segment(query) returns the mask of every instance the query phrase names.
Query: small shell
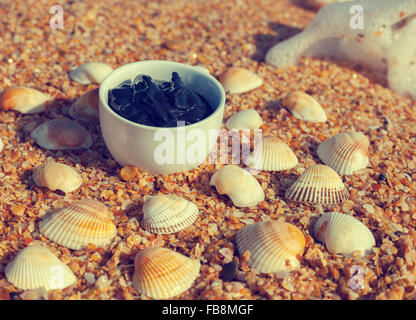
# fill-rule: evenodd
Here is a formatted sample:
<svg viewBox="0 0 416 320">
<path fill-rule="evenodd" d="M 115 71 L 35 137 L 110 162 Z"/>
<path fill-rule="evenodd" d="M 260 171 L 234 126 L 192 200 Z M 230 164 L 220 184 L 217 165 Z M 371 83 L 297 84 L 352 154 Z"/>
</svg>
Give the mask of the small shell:
<svg viewBox="0 0 416 320">
<path fill-rule="evenodd" d="M 87 92 L 76 100 L 71 106 L 68 110 L 69 115 L 74 119 L 77 119 L 82 121 L 91 122 L 98 120 L 99 116 L 99 100 L 98 96 L 99 88 L 95 88 Z"/>
<path fill-rule="evenodd" d="M 282 100 L 282 105 L 288 109 L 295 117 L 301 120 L 315 122 L 325 122 L 327 119 L 326 113 L 319 103 L 311 96 L 301 91 L 297 91 L 289 94 Z"/>
<path fill-rule="evenodd" d="M 116 228 L 112 220 L 112 214 L 105 205 L 96 200 L 89 199 L 85 199 L 76 202 L 69 206 L 60 210 L 56 213 L 48 214 L 40 221 L 40 232 L 45 236 L 54 242 L 71 249 L 78 250 L 84 248 L 90 243 L 100 247 L 104 246 L 110 243 L 112 239 L 116 234 Z"/>
<path fill-rule="evenodd" d="M 285 194 L 286 198 L 295 201 L 318 204 L 334 204 L 339 203 L 345 200 L 349 197 L 349 192 L 336 172 L 328 166 L 317 164 L 318 165 L 313 165 L 307 168 L 293 184 L 287 189 Z"/>
<path fill-rule="evenodd" d="M 167 299 L 178 295 L 189 289 L 199 274 L 200 269 L 200 265 L 199 261 L 187 257 L 170 249 L 152 247 L 148 247 L 138 252 L 136 256 L 134 264 L 133 285 L 138 292 L 155 299 Z"/>
<path fill-rule="evenodd" d="M 361 250 L 361 257 L 371 252 L 371 247 L 375 246 L 375 240 L 373 235 L 369 229 L 361 222 L 355 218 L 346 214 L 334 212 L 329 212 L 322 215 L 314 225 L 314 237 L 318 240 L 326 245 L 329 252 L 336 254 L 341 254 L 347 256 L 351 255 L 354 251 Z"/>
<path fill-rule="evenodd" d="M 5 111 L 12 110 L 20 112 L 24 114 L 28 114 L 39 113 L 45 111 L 48 105 L 48 101 L 51 101 L 51 96 L 34 89 L 25 87 L 12 87 L 3 91 L 0 97 L 0 109 Z"/>
<path fill-rule="evenodd" d="M 233 67 L 228 69 L 219 76 L 219 79 L 222 85 L 226 92 L 233 93 L 241 93 L 249 91 L 258 87 L 262 85 L 263 81 L 261 78 L 254 73 L 244 68 Z"/>
<path fill-rule="evenodd" d="M 112 67 L 106 64 L 97 62 L 89 62 L 91 63 L 86 63 L 78 67 L 70 72 L 69 75 L 71 79 L 81 84 L 100 83 L 109 73 L 113 71 Z"/>
<path fill-rule="evenodd" d="M 320 159 L 327 165 L 334 169 L 339 174 L 348 175 L 353 174 L 354 171 L 365 168 L 369 163 L 368 153 L 369 141 L 367 137 L 364 134 L 355 132 L 347 132 L 343 133 L 340 133 L 330 138 L 323 142 L 318 146 L 317 153 Z"/>
<path fill-rule="evenodd" d="M 76 282 L 76 278 L 70 268 L 59 260 L 49 249 L 36 245 L 32 244 L 20 251 L 10 263 L 6 266 L 5 273 L 7 280 L 19 289 L 28 290 L 40 288 L 45 288 L 46 290 L 63 289 L 71 285 Z"/>
<path fill-rule="evenodd" d="M 45 122 L 32 131 L 31 136 L 40 146 L 50 150 L 67 150 L 80 149 L 84 148 L 87 149 L 92 146 L 92 138 L 87 130 L 76 122 L 71 120 L 63 120 L 57 119 Z"/>
<path fill-rule="evenodd" d="M 233 129 L 241 130 L 244 129 L 250 129 L 252 130 L 260 128 L 260 127 L 263 123 L 262 119 L 256 110 L 252 109 L 247 109 L 238 112 L 234 114 L 229 118 L 225 124 L 226 128 L 230 130 Z"/>
<path fill-rule="evenodd" d="M 246 251 L 250 252 L 249 266 L 262 273 L 272 273 L 290 271 L 294 270 L 300 266 L 300 262 L 304 251 L 306 241 L 302 232 L 295 226 L 289 223 L 278 221 L 267 221 L 249 225 L 238 231 L 236 235 L 238 250 L 241 255 Z"/>
<path fill-rule="evenodd" d="M 175 233 L 192 225 L 198 217 L 198 207 L 194 204 L 182 198 L 169 195 L 157 195 L 146 200 L 143 206 L 143 216 L 142 225 L 144 229 L 152 233 L 163 234 Z"/>
<path fill-rule="evenodd" d="M 215 172 L 210 181 L 210 186 L 215 186 L 218 193 L 221 194 L 225 194 L 229 196 L 235 206 L 240 207 L 248 207 L 257 205 L 259 202 L 263 201 L 265 197 L 264 192 L 258 181 L 249 173 L 240 167 L 233 165 L 226 165 L 216 172 Z"/>
<path fill-rule="evenodd" d="M 60 190 L 66 193 L 74 191 L 79 188 L 82 183 L 82 178 L 80 174 L 73 168 L 67 165 L 48 160 L 43 164 L 33 170 L 33 180 L 38 186 L 45 187 L 53 191 Z"/>
<path fill-rule="evenodd" d="M 248 166 L 258 170 L 271 171 L 276 171 L 287 170 L 295 167 L 298 163 L 298 159 L 294 153 L 286 143 L 282 140 L 276 137 L 271 136 L 267 136 L 262 139 L 261 146 L 255 148 L 251 156 L 251 161 L 248 162 Z"/>
</svg>

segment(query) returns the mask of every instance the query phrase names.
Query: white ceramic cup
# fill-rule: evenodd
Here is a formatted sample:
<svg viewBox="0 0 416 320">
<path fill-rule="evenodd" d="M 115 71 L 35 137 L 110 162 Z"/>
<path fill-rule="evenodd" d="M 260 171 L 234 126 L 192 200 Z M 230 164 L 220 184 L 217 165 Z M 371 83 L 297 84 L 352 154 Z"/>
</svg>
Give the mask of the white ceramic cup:
<svg viewBox="0 0 416 320">
<path fill-rule="evenodd" d="M 221 84 L 203 68 L 170 61 L 149 60 L 130 63 L 110 72 L 102 82 L 99 89 L 99 111 L 101 131 L 106 145 L 113 158 L 122 166 L 128 165 L 137 166 L 140 170 L 157 175 L 187 171 L 195 168 L 207 159 L 210 152 L 216 144 L 220 128 L 222 124 L 225 101 L 225 93 Z M 138 124 L 122 117 L 113 111 L 108 104 L 108 92 L 127 79 L 133 80 L 139 74 L 150 75 L 152 79 L 170 81 L 173 72 L 177 72 L 186 86 L 192 89 L 204 97 L 215 111 L 208 117 L 196 123 L 182 127 L 162 128 Z"/>
</svg>

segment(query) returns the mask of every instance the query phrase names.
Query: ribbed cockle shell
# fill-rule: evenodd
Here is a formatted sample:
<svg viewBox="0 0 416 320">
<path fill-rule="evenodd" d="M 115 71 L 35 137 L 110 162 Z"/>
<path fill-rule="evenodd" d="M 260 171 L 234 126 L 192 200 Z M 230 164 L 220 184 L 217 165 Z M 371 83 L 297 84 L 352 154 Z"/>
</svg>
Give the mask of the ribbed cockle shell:
<svg viewBox="0 0 416 320">
<path fill-rule="evenodd" d="M 92 122 L 98 120 L 99 116 L 99 101 L 98 94 L 99 88 L 95 88 L 87 92 L 77 99 L 71 106 L 68 110 L 69 115 L 74 119 L 75 119 L 87 122 Z"/>
<path fill-rule="evenodd" d="M 237 232 L 236 239 L 239 253 L 242 255 L 246 251 L 250 252 L 249 266 L 262 273 L 272 273 L 290 271 L 297 269 L 300 265 L 306 242 L 303 233 L 295 226 L 286 222 L 274 221 L 266 221 L 264 222 L 256 223 L 246 226 Z"/>
<path fill-rule="evenodd" d="M 256 110 L 252 109 L 247 109 L 238 112 L 234 114 L 227 120 L 225 124 L 226 128 L 230 130 L 233 129 L 239 130 L 246 129 L 250 129 L 252 130 L 260 128 L 263 123 L 262 119 Z"/>
<path fill-rule="evenodd" d="M 69 267 L 63 263 L 48 249 L 40 246 L 32 244 L 21 250 L 7 266 L 6 265 L 5 273 L 7 280 L 19 289 L 28 290 L 40 288 L 45 288 L 46 290 L 63 289 L 71 285 L 76 282 L 76 278 Z"/>
<path fill-rule="evenodd" d="M 3 91 L 0 97 L 0 110 L 5 110 L 3 111 L 12 110 L 17 111 L 24 114 L 28 114 L 39 113 L 45 111 L 48 105 L 48 102 L 52 99 L 49 95 L 34 89 L 25 87 L 12 87 Z"/>
<path fill-rule="evenodd" d="M 190 288 L 199 274 L 200 269 L 200 265 L 199 261 L 187 257 L 170 249 L 152 247 L 148 247 L 139 251 L 135 258 L 133 280 L 133 286 L 138 292 L 155 299 L 166 299 L 174 297 L 184 292 Z"/>
<path fill-rule="evenodd" d="M 296 91 L 288 94 L 282 101 L 282 105 L 288 109 L 295 117 L 301 120 L 315 122 L 326 122 L 327 118 L 326 114 L 321 105 L 311 96 L 302 91 Z"/>
<path fill-rule="evenodd" d="M 113 216 L 106 206 L 97 200 L 89 199 L 85 199 L 76 202 L 67 207 L 60 210 L 56 213 L 52 213 L 43 217 L 40 223 L 40 232 L 45 236 L 54 242 L 71 249 L 78 250 L 86 247 L 90 243 L 100 247 L 104 246 L 110 243 L 113 238 L 116 234 L 116 228 L 112 220 Z"/>
<path fill-rule="evenodd" d="M 70 72 L 69 75 L 71 79 L 81 84 L 100 83 L 109 73 L 113 71 L 112 67 L 104 63 L 96 62 L 89 62 L 91 63 L 86 63 L 78 67 Z"/>
<path fill-rule="evenodd" d="M 237 67 L 231 67 L 225 71 L 219 76 L 219 80 L 221 83 L 225 91 L 231 93 L 241 93 L 249 91 L 254 89 L 262 85 L 263 81 L 261 78 L 254 73 L 246 69 Z"/>
<path fill-rule="evenodd" d="M 185 199 L 169 195 L 157 195 L 146 200 L 143 206 L 143 214 L 142 227 L 147 231 L 159 234 L 165 234 L 177 232 L 188 227 L 194 223 L 198 216 L 198 207 L 191 202 Z"/>
</svg>

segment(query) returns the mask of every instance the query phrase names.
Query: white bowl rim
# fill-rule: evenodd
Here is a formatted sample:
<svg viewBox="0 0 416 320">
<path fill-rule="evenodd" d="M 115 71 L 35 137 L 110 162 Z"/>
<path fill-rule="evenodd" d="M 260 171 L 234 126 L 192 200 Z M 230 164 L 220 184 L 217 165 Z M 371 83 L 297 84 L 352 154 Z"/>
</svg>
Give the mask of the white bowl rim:
<svg viewBox="0 0 416 320">
<path fill-rule="evenodd" d="M 103 106 L 105 108 L 109 111 L 111 115 L 124 122 L 132 126 L 148 130 L 170 129 L 173 130 L 181 128 L 191 129 L 209 121 L 210 119 L 215 117 L 219 112 L 222 112 L 225 106 L 226 96 L 225 91 L 219 81 L 209 73 L 206 73 L 191 65 L 174 61 L 164 60 L 143 60 L 126 64 L 114 70 L 107 75 L 103 80 L 100 85 L 99 90 L 99 100 Z M 116 73 L 120 73 L 134 65 L 144 64 L 149 62 L 156 63 L 164 63 L 175 64 L 187 67 L 194 72 L 198 73 L 204 76 L 213 82 L 218 88 L 221 94 L 219 105 L 212 114 L 202 120 L 189 125 L 185 125 L 184 127 L 158 127 L 145 125 L 134 122 L 127 119 L 119 115 L 114 111 L 111 108 L 106 101 L 104 94 L 105 94 L 103 87 L 106 82 Z"/>
</svg>

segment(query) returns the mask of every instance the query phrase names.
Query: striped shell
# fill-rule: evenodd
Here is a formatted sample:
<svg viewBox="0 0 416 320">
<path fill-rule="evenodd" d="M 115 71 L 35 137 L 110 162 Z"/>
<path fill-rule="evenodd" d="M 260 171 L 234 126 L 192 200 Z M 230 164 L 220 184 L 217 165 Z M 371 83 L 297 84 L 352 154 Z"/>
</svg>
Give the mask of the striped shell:
<svg viewBox="0 0 416 320">
<path fill-rule="evenodd" d="M 199 261 L 187 257 L 170 249 L 152 247 L 148 247 L 138 252 L 136 256 L 134 264 L 133 285 L 138 292 L 154 299 L 165 299 L 177 296 L 190 288 L 199 274 L 200 269 L 200 265 Z"/>
<path fill-rule="evenodd" d="M 20 251 L 10 263 L 6 266 L 5 273 L 7 280 L 19 289 L 28 290 L 40 288 L 45 288 L 46 290 L 63 289 L 71 285 L 76 282 L 76 278 L 70 268 L 59 260 L 49 249 L 36 245 L 32 244 Z"/>
<path fill-rule="evenodd" d="M 32 131 L 31 136 L 41 147 L 51 150 L 69 150 L 86 148 L 87 149 L 92 146 L 92 138 L 89 132 L 75 121 L 56 119 L 45 122 Z"/>
<path fill-rule="evenodd" d="M 307 168 L 300 176 L 286 191 L 285 196 L 289 199 L 295 201 L 318 204 L 336 204 L 346 200 L 349 196 L 349 192 L 336 172 L 328 166 L 317 164 L 318 165 L 313 165 Z"/>
<path fill-rule="evenodd" d="M 325 244 L 327 248 L 331 253 L 349 256 L 355 251 L 359 250 L 362 257 L 370 252 L 372 247 L 375 246 L 375 240 L 373 235 L 369 229 L 361 222 L 355 218 L 346 214 L 334 212 L 329 212 L 322 215 L 314 225 L 314 237 L 321 242 Z"/>
<path fill-rule="evenodd" d="M 298 163 L 298 159 L 294 153 L 286 143 L 282 140 L 276 137 L 271 136 L 267 136 L 262 139 L 261 146 L 255 148 L 251 156 L 251 160 L 247 164 L 248 166 L 258 170 L 271 171 L 276 171 L 287 170 L 295 167 Z"/>
<path fill-rule="evenodd" d="M 355 132 L 347 132 L 343 133 L 340 133 L 330 138 L 323 142 L 318 146 L 317 153 L 320 159 L 327 165 L 334 169 L 338 174 L 347 175 L 353 174 L 354 171 L 365 168 L 369 163 L 368 153 L 369 141 L 367 137 L 364 134 Z"/>
<path fill-rule="evenodd" d="M 89 62 L 91 63 L 86 63 L 78 67 L 70 72 L 69 75 L 71 79 L 81 84 L 100 83 L 109 73 L 113 71 L 112 67 L 104 63 L 94 62 Z"/>
<path fill-rule="evenodd" d="M 248 207 L 257 205 L 259 202 L 263 201 L 265 197 L 263 189 L 257 180 L 249 173 L 240 167 L 233 165 L 226 165 L 216 172 L 215 172 L 210 181 L 210 185 L 215 187 L 219 194 L 226 194 L 232 201 L 235 206 L 240 207 Z"/>
<path fill-rule="evenodd" d="M 95 88 L 87 92 L 76 100 L 70 107 L 68 110 L 69 115 L 74 119 L 76 119 L 87 122 L 92 122 L 98 120 L 99 114 L 99 100 L 98 96 L 99 88 Z"/>
<path fill-rule="evenodd" d="M 254 73 L 246 69 L 242 68 L 235 67 L 231 67 L 225 71 L 219 76 L 219 80 L 221 83 L 225 91 L 231 93 L 241 93 L 249 91 L 254 89 L 262 85 L 263 81 L 261 78 Z"/>
<path fill-rule="evenodd" d="M 46 160 L 42 165 L 38 167 L 33 170 L 33 179 L 36 185 L 47 188 L 53 191 L 58 190 L 66 193 L 74 191 L 79 188 L 82 183 L 82 178 L 80 174 L 73 168 L 67 165 L 60 163 L 55 162 L 51 160 Z"/>
<path fill-rule="evenodd" d="M 297 91 L 288 94 L 282 101 L 282 105 L 288 109 L 295 117 L 301 120 L 315 122 L 325 122 L 327 119 L 326 113 L 320 104 L 311 96 L 301 91 Z"/>
<path fill-rule="evenodd" d="M 48 105 L 48 102 L 52 99 L 49 95 L 34 89 L 25 87 L 12 87 L 3 91 L 0 97 L 0 109 L 5 111 L 12 110 L 20 112 L 24 114 L 28 114 L 39 113 L 45 111 Z"/>
<path fill-rule="evenodd" d="M 230 130 L 233 129 L 239 130 L 246 129 L 250 129 L 252 130 L 260 128 L 263 123 L 262 119 L 256 110 L 252 109 L 247 109 L 238 112 L 234 114 L 227 120 L 225 124 L 226 128 Z"/>
<path fill-rule="evenodd" d="M 78 250 L 86 247 L 90 243 L 100 247 L 104 246 L 110 243 L 113 238 L 116 234 L 116 228 L 112 220 L 112 214 L 105 205 L 96 200 L 89 199 L 85 199 L 76 202 L 69 206 L 60 210 L 56 213 L 48 214 L 40 221 L 40 232 L 45 236 L 54 242 L 71 249 Z"/>
<path fill-rule="evenodd" d="M 194 204 L 182 198 L 169 195 L 157 195 L 146 200 L 143 206 L 143 216 L 142 225 L 144 229 L 152 233 L 163 234 L 175 233 L 188 227 L 194 223 L 198 216 L 198 207 Z"/>
<path fill-rule="evenodd" d="M 250 251 L 250 256 L 249 263 L 250 267 L 261 273 L 274 273 L 294 270 L 300 266 L 300 262 L 304 251 L 306 241 L 302 232 L 295 226 L 289 223 L 278 221 L 264 221 L 266 222 L 255 223 L 247 226 L 238 231 L 236 235 L 238 250 L 241 256 L 246 251 Z"/>
</svg>

